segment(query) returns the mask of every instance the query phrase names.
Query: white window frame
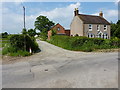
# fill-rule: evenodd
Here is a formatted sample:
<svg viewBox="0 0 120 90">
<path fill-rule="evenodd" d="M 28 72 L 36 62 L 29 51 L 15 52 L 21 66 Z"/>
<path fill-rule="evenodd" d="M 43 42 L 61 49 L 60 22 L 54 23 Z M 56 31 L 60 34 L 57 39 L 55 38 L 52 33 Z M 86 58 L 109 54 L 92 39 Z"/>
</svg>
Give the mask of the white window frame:
<svg viewBox="0 0 120 90">
<path fill-rule="evenodd" d="M 103 37 L 103 33 L 100 31 L 97 35 L 98 38 L 102 38 Z"/>
<path fill-rule="evenodd" d="M 104 34 L 104 39 L 108 39 L 108 34 Z"/>
<path fill-rule="evenodd" d="M 88 33 L 88 37 L 90 38 L 94 38 L 96 36 L 94 34 L 90 33 Z"/>
<path fill-rule="evenodd" d="M 104 25 L 104 31 L 107 31 L 107 25 Z"/>
<path fill-rule="evenodd" d="M 90 24 L 89 25 L 89 31 L 92 31 L 92 24 Z M 91 25 L 91 28 L 90 26 Z"/>
<path fill-rule="evenodd" d="M 97 31 L 100 31 L 100 25 L 97 25 Z"/>
</svg>

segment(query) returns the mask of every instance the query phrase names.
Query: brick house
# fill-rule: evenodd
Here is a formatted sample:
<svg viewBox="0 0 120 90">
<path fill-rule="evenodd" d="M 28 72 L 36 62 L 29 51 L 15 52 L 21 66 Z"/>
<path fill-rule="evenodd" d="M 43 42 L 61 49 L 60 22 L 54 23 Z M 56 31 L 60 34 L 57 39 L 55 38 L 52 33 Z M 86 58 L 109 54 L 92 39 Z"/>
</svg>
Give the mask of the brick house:
<svg viewBox="0 0 120 90">
<path fill-rule="evenodd" d="M 56 34 L 59 35 L 65 35 L 70 36 L 70 30 L 65 30 L 65 28 L 61 25 L 59 23 L 57 24 L 51 28 L 48 32 L 48 39 L 49 41 L 52 34 L 52 30 L 56 30 Z"/>
<path fill-rule="evenodd" d="M 103 13 L 101 12 L 100 11 L 99 16 L 91 15 L 89 15 L 79 14 L 79 10 L 76 8 L 74 12 L 74 17 L 71 23 L 70 28 L 70 35 L 73 36 L 77 35 L 80 36 L 85 36 L 91 38 L 97 37 L 100 38 L 109 39 L 110 37 L 110 23 L 103 17 Z"/>
<path fill-rule="evenodd" d="M 67 36 L 70 36 L 70 29 L 65 29 L 65 32 Z"/>
</svg>

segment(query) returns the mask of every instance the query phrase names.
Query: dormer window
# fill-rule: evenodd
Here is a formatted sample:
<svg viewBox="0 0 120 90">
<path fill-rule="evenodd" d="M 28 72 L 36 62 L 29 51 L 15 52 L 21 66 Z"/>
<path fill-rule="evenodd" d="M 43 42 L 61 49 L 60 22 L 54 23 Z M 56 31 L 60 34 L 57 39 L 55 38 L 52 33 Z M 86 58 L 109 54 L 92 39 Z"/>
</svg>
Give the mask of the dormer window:
<svg viewBox="0 0 120 90">
<path fill-rule="evenodd" d="M 89 31 L 92 31 L 92 26 L 93 25 L 89 24 Z"/>
<path fill-rule="evenodd" d="M 107 29 L 107 25 L 104 25 L 104 31 L 108 30 Z"/>
<path fill-rule="evenodd" d="M 101 30 L 100 29 L 100 25 L 97 25 L 97 31 Z"/>
<path fill-rule="evenodd" d="M 60 28 L 58 26 L 57 30 L 60 31 Z"/>
</svg>

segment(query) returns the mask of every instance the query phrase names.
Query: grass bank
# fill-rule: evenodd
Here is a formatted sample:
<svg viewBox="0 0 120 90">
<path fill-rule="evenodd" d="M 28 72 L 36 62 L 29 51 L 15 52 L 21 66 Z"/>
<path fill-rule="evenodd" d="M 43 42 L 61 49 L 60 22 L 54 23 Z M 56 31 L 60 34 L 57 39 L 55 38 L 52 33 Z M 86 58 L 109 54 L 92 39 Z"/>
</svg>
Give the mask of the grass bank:
<svg viewBox="0 0 120 90">
<path fill-rule="evenodd" d="M 107 49 L 120 48 L 120 39 L 117 38 L 109 39 L 93 38 L 81 37 L 78 36 L 74 37 L 73 37 L 58 35 L 54 35 L 56 36 L 52 36 L 51 39 L 52 40 L 47 41 L 50 43 L 63 48 L 69 50 L 80 51 L 89 52 L 102 49 Z"/>
</svg>

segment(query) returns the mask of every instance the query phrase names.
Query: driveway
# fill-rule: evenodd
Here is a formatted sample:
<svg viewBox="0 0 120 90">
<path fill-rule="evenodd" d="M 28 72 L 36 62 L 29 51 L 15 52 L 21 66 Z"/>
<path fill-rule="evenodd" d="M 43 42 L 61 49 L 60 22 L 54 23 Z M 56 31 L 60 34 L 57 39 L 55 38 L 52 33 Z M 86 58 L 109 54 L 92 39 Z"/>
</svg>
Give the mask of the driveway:
<svg viewBox="0 0 120 90">
<path fill-rule="evenodd" d="M 118 54 L 117 52 L 103 53 L 97 52 L 99 53 L 92 52 L 88 53 L 84 52 L 80 52 L 65 50 L 61 48 L 57 47 L 46 42 L 37 40 L 38 43 L 41 49 L 41 52 L 36 54 L 29 57 L 22 58 L 15 60 L 10 61 L 10 63 L 4 64 L 2 66 L 2 87 L 5 88 L 118 88 Z"/>
</svg>

